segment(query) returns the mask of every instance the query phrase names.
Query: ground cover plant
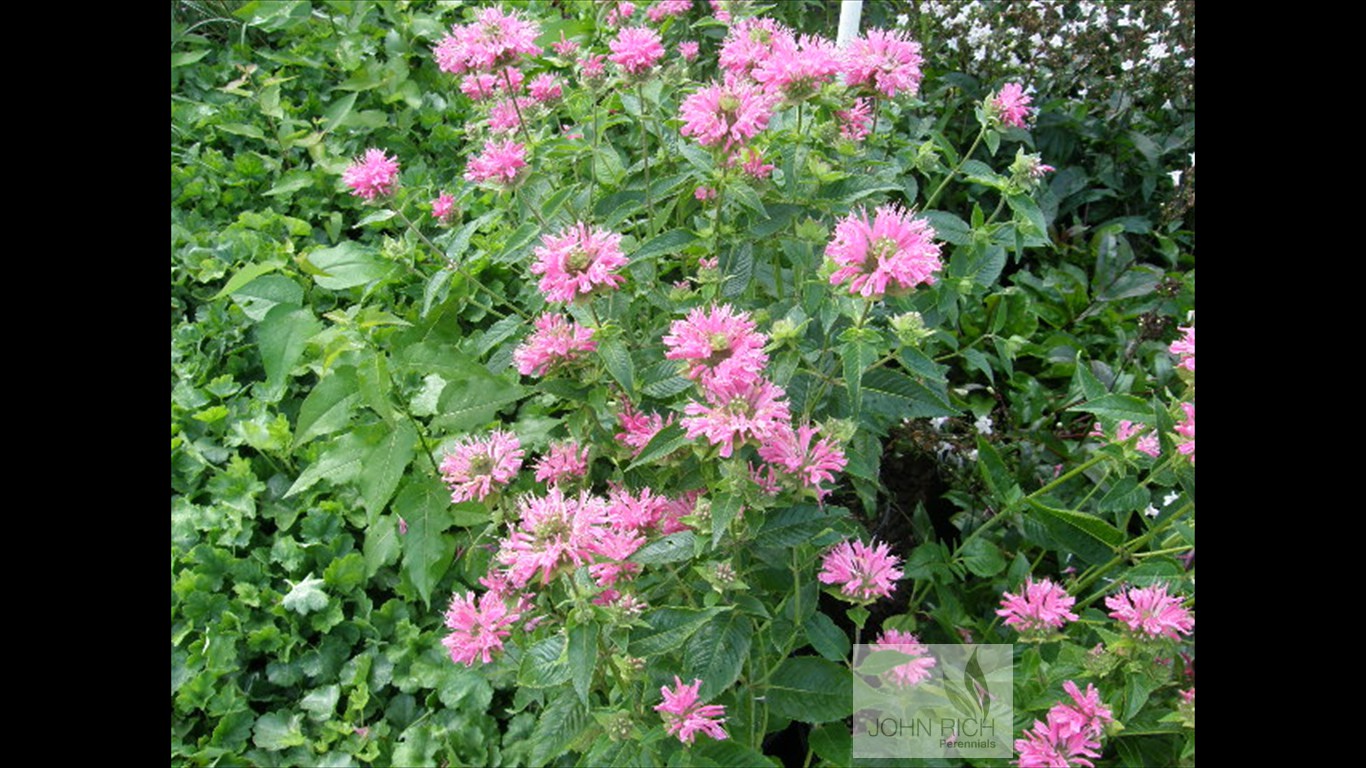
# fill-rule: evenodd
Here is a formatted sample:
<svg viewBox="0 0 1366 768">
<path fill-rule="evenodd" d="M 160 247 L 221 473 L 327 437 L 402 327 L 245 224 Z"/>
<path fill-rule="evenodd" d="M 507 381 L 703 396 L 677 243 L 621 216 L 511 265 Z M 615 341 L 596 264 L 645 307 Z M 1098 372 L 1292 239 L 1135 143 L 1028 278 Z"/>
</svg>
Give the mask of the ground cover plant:
<svg viewBox="0 0 1366 768">
<path fill-rule="evenodd" d="M 182 2 L 172 3 L 171 129 L 171 755 L 174 765 L 851 765 L 856 645 L 892 654 L 874 685 L 917 686 L 934 662 L 926 644 L 1013 643 L 1014 759 L 944 758 L 945 764 L 1169 765 L 1194 763 L 1194 5 L 1186 4 L 866 2 L 859 34 L 837 46 L 831 4 L 714 2 Z"/>
</svg>

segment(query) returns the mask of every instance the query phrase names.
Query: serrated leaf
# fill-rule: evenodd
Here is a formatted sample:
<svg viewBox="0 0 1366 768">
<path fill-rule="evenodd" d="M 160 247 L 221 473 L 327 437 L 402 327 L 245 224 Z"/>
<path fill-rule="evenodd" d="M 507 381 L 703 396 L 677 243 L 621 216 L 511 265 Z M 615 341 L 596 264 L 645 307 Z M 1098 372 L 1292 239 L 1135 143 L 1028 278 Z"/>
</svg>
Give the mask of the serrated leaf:
<svg viewBox="0 0 1366 768">
<path fill-rule="evenodd" d="M 713 550 L 718 547 L 722 538 L 727 532 L 731 523 L 739 514 L 743 506 L 742 504 L 743 498 L 735 494 L 728 493 L 721 495 L 715 499 L 712 505 L 712 524 L 713 532 L 711 545 Z"/>
<path fill-rule="evenodd" d="M 208 54 L 212 50 L 207 48 L 193 51 L 184 51 L 171 54 L 171 68 L 175 68 L 192 64 L 198 61 Z"/>
<path fill-rule="evenodd" d="M 692 443 L 692 439 L 686 437 L 684 429 L 678 424 L 670 424 L 656 433 L 627 468 L 627 471 L 652 462 L 659 458 L 666 456 L 685 445 Z"/>
<path fill-rule="evenodd" d="M 346 482 L 355 476 L 360 469 L 361 462 L 368 452 L 368 447 L 356 433 L 348 433 L 340 437 L 335 444 L 320 454 L 317 461 L 305 468 L 286 492 L 283 498 L 289 498 L 306 491 L 323 478 L 335 482 Z"/>
<path fill-rule="evenodd" d="M 638 262 L 658 257 L 664 255 L 676 255 L 686 246 L 698 240 L 696 236 L 690 231 L 682 229 L 675 229 L 663 233 L 653 238 L 639 247 L 630 257 L 631 262 Z"/>
<path fill-rule="evenodd" d="M 339 431 L 348 425 L 355 403 L 361 398 L 354 368 L 348 366 L 340 368 L 325 376 L 318 382 L 300 407 L 293 446 L 295 450 L 313 438 Z"/>
<path fill-rule="evenodd" d="M 1146 487 L 1140 486 L 1135 478 L 1127 476 L 1117 481 L 1114 485 L 1096 505 L 1099 512 L 1126 512 L 1143 510 L 1150 502 L 1150 494 Z"/>
<path fill-rule="evenodd" d="M 665 653 L 679 648 L 696 631 L 714 616 L 731 607 L 727 606 L 702 609 L 662 608 L 654 610 L 641 618 L 648 627 L 632 629 L 629 648 L 632 655 L 649 656 Z"/>
<path fill-rule="evenodd" d="M 235 123 L 219 123 L 214 126 L 219 130 L 229 133 L 257 139 L 264 139 L 265 136 L 261 129 L 254 125 Z"/>
<path fill-rule="evenodd" d="M 394 410 L 389 398 L 391 384 L 388 370 L 387 357 L 380 351 L 366 357 L 357 364 L 356 370 L 358 387 L 363 401 L 386 421 L 392 423 L 394 419 Z"/>
<path fill-rule="evenodd" d="M 367 527 L 362 551 L 364 556 L 367 578 L 373 577 L 380 569 L 397 561 L 401 552 L 396 517 L 391 515 L 382 517 Z"/>
<path fill-rule="evenodd" d="M 621 337 L 614 336 L 601 340 L 598 344 L 598 351 L 608 371 L 616 381 L 625 391 L 628 397 L 635 398 L 634 365 L 629 350 Z"/>
<path fill-rule="evenodd" d="M 561 634 L 556 634 L 539 641 L 528 648 L 522 658 L 518 673 L 518 684 L 525 687 L 542 688 L 557 686 L 570 680 L 572 673 L 567 656 L 567 638 Z"/>
<path fill-rule="evenodd" d="M 300 190 L 313 186 L 315 179 L 311 173 L 303 171 L 293 171 L 284 176 L 266 192 L 264 196 L 275 196 L 288 195 Z"/>
<path fill-rule="evenodd" d="M 766 694 L 772 712 L 781 717 L 808 723 L 820 723 L 839 720 L 852 714 L 852 679 L 848 669 L 827 660 L 814 657 L 797 657 L 784 660 L 771 676 Z"/>
<path fill-rule="evenodd" d="M 402 537 L 403 555 L 403 567 L 425 603 L 429 604 L 433 589 L 449 567 L 454 554 L 454 541 L 443 533 L 452 525 L 448 511 L 451 500 L 449 490 L 435 477 L 422 475 L 411 478 L 398 493 L 393 505 L 394 512 L 406 520 L 409 532 Z"/>
<path fill-rule="evenodd" d="M 808 616 L 802 624 L 807 639 L 815 650 L 828 660 L 842 663 L 848 656 L 851 646 L 848 636 L 824 613 L 818 611 Z"/>
<path fill-rule="evenodd" d="M 828 723 L 814 727 L 809 736 L 809 742 L 811 750 L 829 764 L 833 766 L 845 766 L 852 765 L 852 735 L 846 726 L 841 723 Z"/>
<path fill-rule="evenodd" d="M 303 615 L 324 609 L 328 602 L 328 596 L 321 588 L 324 583 L 323 579 L 314 577 L 311 574 L 292 586 L 290 590 L 282 598 L 281 603 L 283 607 Z"/>
<path fill-rule="evenodd" d="M 772 757 L 763 754 L 734 738 L 724 740 L 700 739 L 688 752 L 676 754 L 690 755 L 689 765 L 713 765 L 719 768 L 781 768 L 782 764 Z M 646 764 L 640 761 L 637 765 Z"/>
<path fill-rule="evenodd" d="M 702 679 L 699 695 L 702 700 L 708 700 L 726 690 L 738 679 L 749 653 L 753 629 L 750 619 L 741 613 L 731 611 L 714 617 L 698 629 L 686 643 L 683 655 L 685 679 Z"/>
<path fill-rule="evenodd" d="M 753 251 L 751 243 L 747 241 L 729 252 L 725 263 L 721 265 L 725 276 L 720 292 L 723 298 L 732 298 L 741 294 L 750 283 L 753 270 Z"/>
<path fill-rule="evenodd" d="M 992 493 L 993 497 L 1003 503 L 1008 504 L 1016 500 L 1021 494 L 1018 484 L 1006 466 L 1003 459 L 994 445 L 979 435 L 977 439 L 977 447 L 979 458 L 979 467 L 982 476 Z"/>
<path fill-rule="evenodd" d="M 1125 420 L 1147 424 L 1153 423 L 1154 417 L 1152 408 L 1142 400 L 1131 395 L 1117 394 L 1108 394 L 1073 407 L 1069 410 L 1085 412 L 1116 421 Z"/>
<path fill-rule="evenodd" d="M 840 507 L 822 507 L 806 504 L 779 510 L 768 517 L 756 536 L 755 545 L 762 547 L 788 547 L 809 541 L 826 528 L 835 528 L 848 513 Z"/>
<path fill-rule="evenodd" d="M 910 418 L 924 418 L 942 416 L 956 416 L 959 412 L 952 407 L 945 396 L 904 374 L 884 367 L 867 371 L 862 378 L 861 386 L 865 409 L 876 411 L 894 422 Z"/>
<path fill-rule="evenodd" d="M 407 421 L 397 422 L 372 449 L 364 462 L 360 475 L 360 485 L 362 500 L 366 508 L 369 521 L 374 523 L 393 494 L 413 457 L 418 436 L 413 426 Z"/>
<path fill-rule="evenodd" d="M 325 134 L 329 133 L 345 120 L 353 108 L 358 95 L 354 92 L 350 92 L 331 102 L 323 113 L 324 121 L 321 131 Z"/>
<path fill-rule="evenodd" d="M 992 577 L 1004 570 L 1007 564 L 996 544 L 982 537 L 977 537 L 969 541 L 963 548 L 962 555 L 965 564 L 969 571 L 980 577 Z"/>
<path fill-rule="evenodd" d="M 588 708 L 571 690 L 566 690 L 542 711 L 530 738 L 531 748 L 531 764 L 544 765 L 565 752 L 574 741 L 592 721 Z"/>
<path fill-rule="evenodd" d="M 956 245 L 963 245 L 971 242 L 971 229 L 968 224 L 956 215 L 942 211 L 933 210 L 923 212 L 918 216 L 929 221 L 935 232 L 935 238 Z"/>
<path fill-rule="evenodd" d="M 504 377 L 493 376 L 481 368 L 461 378 L 450 382 L 442 392 L 438 404 L 440 415 L 436 422 L 441 428 L 456 431 L 478 427 L 491 420 L 500 408 L 523 398 L 527 394 L 524 387 Z"/>
<path fill-rule="evenodd" d="M 1019 221 L 1027 223 L 1026 234 L 1047 237 L 1047 225 L 1043 213 L 1033 199 L 1026 195 L 1016 194 L 1007 196 L 1007 202 Z"/>
<path fill-rule="evenodd" d="M 385 262 L 375 255 L 375 251 L 354 241 L 345 241 L 336 246 L 315 250 L 308 254 L 307 261 L 323 273 L 313 275 L 315 281 L 320 287 L 330 290 L 343 290 L 373 282 L 383 278 L 391 271 L 392 265 Z"/>
<path fill-rule="evenodd" d="M 276 389 L 280 387 L 305 350 L 308 340 L 322 330 L 321 324 L 307 308 L 281 304 L 270 310 L 256 328 L 257 341 L 269 388 Z"/>
<path fill-rule="evenodd" d="M 581 701 L 586 706 L 589 702 L 589 691 L 597 661 L 599 629 L 597 623 L 590 623 L 573 626 L 568 630 L 568 662 L 573 686 Z"/>
<path fill-rule="evenodd" d="M 1092 560 L 1105 557 L 1122 544 L 1125 538 L 1123 533 L 1109 523 L 1097 517 L 1077 511 L 1049 507 L 1034 499 L 1028 499 L 1029 506 L 1036 511 L 1054 536 L 1061 537 L 1075 549 L 1086 548 L 1076 553 Z M 1067 536 L 1068 531 L 1082 535 L 1082 539 L 1079 543 L 1074 536 Z M 1094 543 L 1091 547 L 1085 545 L 1088 540 Z"/>
<path fill-rule="evenodd" d="M 295 281 L 282 275 L 271 274 L 261 276 L 232 292 L 232 298 L 249 318 L 256 322 L 262 321 L 269 311 L 278 305 L 285 304 L 299 306 L 303 301 L 303 288 Z"/>
<path fill-rule="evenodd" d="M 684 531 L 671 534 L 648 544 L 631 555 L 630 561 L 646 565 L 655 565 L 682 561 L 693 558 L 695 546 L 695 534 L 691 531 Z"/>
</svg>

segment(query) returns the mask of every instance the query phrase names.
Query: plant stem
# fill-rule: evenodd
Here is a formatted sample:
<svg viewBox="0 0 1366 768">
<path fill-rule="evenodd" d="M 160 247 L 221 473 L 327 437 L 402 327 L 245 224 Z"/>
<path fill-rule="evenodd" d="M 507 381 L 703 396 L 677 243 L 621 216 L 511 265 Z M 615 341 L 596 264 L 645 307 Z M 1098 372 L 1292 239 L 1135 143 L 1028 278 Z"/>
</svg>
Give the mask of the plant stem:
<svg viewBox="0 0 1366 768">
<path fill-rule="evenodd" d="M 639 116 L 641 135 L 641 148 L 644 164 L 645 188 L 645 198 L 648 218 L 647 227 L 652 231 L 654 220 L 650 187 L 650 154 L 648 148 L 648 133 L 645 122 L 645 101 L 642 84 L 637 83 L 636 89 L 640 112 Z"/>
<path fill-rule="evenodd" d="M 403 212 L 400 208 L 396 207 L 395 212 L 408 228 L 412 231 L 439 257 L 446 262 L 449 268 L 463 276 L 478 288 L 484 291 L 507 306 L 523 319 L 529 322 L 531 318 L 515 305 L 494 292 L 461 266 L 451 259 L 416 226 Z M 477 305 L 486 310 L 501 317 L 507 317 L 506 313 L 501 312 L 490 306 L 481 304 L 476 301 Z"/>
<path fill-rule="evenodd" d="M 526 143 L 529 149 L 532 142 L 528 132 L 515 94 L 515 90 L 511 82 L 507 67 L 505 67 L 502 71 L 507 87 L 507 93 L 517 115 L 519 127 Z"/>
<path fill-rule="evenodd" d="M 966 161 L 973 154 L 985 135 L 987 129 L 984 125 L 980 130 L 976 138 L 973 143 L 965 154 L 961 156 L 958 162 L 950 172 L 939 184 L 927 200 L 922 210 L 929 210 L 947 185 L 956 175 Z"/>
</svg>

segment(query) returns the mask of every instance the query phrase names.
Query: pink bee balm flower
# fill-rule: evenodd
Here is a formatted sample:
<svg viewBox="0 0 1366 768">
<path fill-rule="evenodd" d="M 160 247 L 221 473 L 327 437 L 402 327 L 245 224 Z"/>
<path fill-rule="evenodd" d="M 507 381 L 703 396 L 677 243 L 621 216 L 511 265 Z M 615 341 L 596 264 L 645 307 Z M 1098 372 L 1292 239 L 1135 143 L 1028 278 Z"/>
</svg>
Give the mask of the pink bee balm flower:
<svg viewBox="0 0 1366 768">
<path fill-rule="evenodd" d="M 664 701 L 653 708 L 662 714 L 668 734 L 677 736 L 681 743 L 692 745 L 696 733 L 700 732 L 717 740 L 724 740 L 729 736 L 722 726 L 726 719 L 724 705 L 700 705 L 698 694 L 702 680 L 696 678 L 691 685 L 684 685 L 679 677 L 675 675 L 675 685 L 672 691 L 667 686 L 660 688 Z"/>
<path fill-rule="evenodd" d="M 612 53 L 608 58 L 626 74 L 633 76 L 641 75 L 650 71 L 664 55 L 665 51 L 658 32 L 646 27 L 629 27 L 621 29 L 616 38 L 608 43 Z"/>
<path fill-rule="evenodd" d="M 1019 756 L 1016 763 L 1021 768 L 1065 768 L 1072 767 L 1095 768 L 1090 759 L 1100 757 L 1100 743 L 1083 733 L 1064 734 L 1059 732 L 1057 723 L 1036 720 L 1032 729 L 1024 732 L 1021 739 L 1015 740 L 1014 747 Z"/>
<path fill-rule="evenodd" d="M 583 565 L 591 560 L 591 545 L 600 538 L 607 520 L 605 501 L 583 492 L 576 498 L 567 496 L 557 487 L 551 487 L 545 497 L 525 496 L 519 500 L 519 521 L 508 537 L 502 541 L 497 558 L 507 569 L 509 582 L 516 587 L 524 587 L 539 571 L 542 585 L 549 583 L 562 567 Z"/>
<path fill-rule="evenodd" d="M 694 192 L 694 198 L 700 201 L 705 201 L 717 198 L 717 190 L 704 186 L 697 186 Z"/>
<path fill-rule="evenodd" d="M 1135 423 L 1128 420 L 1121 420 L 1117 427 L 1115 440 L 1119 443 L 1124 443 L 1137 436 L 1135 447 L 1138 451 L 1155 458 L 1160 455 L 1160 443 L 1155 431 L 1148 431 L 1145 435 L 1143 431 L 1147 426 L 1140 423 Z"/>
<path fill-rule="evenodd" d="M 557 485 L 564 481 L 585 476 L 588 470 L 589 449 L 585 446 L 581 448 L 575 441 L 551 443 L 549 453 L 539 459 L 535 467 L 535 480 L 553 485 Z"/>
<path fill-rule="evenodd" d="M 834 472 L 840 472 L 848 461 L 836 442 L 824 437 L 813 444 L 813 439 L 820 429 L 807 423 L 794 430 L 786 424 L 758 449 L 760 456 L 789 474 L 799 477 L 804 485 L 817 491 L 818 495 L 823 496 L 828 492 L 820 486 L 822 482 L 834 482 Z"/>
<path fill-rule="evenodd" d="M 528 87 L 529 93 L 534 100 L 542 103 L 559 100 L 562 96 L 562 87 L 557 78 L 547 72 L 533 79 Z"/>
<path fill-rule="evenodd" d="M 656 434 L 666 426 L 673 423 L 674 414 L 670 413 L 667 419 L 656 413 L 645 414 L 635 411 L 630 401 L 624 401 L 623 406 L 617 417 L 624 431 L 615 435 L 616 440 L 633 449 L 633 455 L 638 455 Z"/>
<path fill-rule="evenodd" d="M 1180 635 L 1188 635 L 1194 628 L 1194 619 L 1182 605 L 1182 599 L 1178 596 L 1169 596 L 1165 584 L 1148 588 L 1130 588 L 1120 594 L 1107 597 L 1104 603 L 1112 611 L 1107 615 L 1122 622 L 1132 631 L 1142 637 L 1149 639 L 1161 637 L 1178 640 Z"/>
<path fill-rule="evenodd" d="M 1048 714 L 1049 723 L 1055 726 L 1056 731 L 1065 736 L 1080 733 L 1093 738 L 1098 738 L 1104 731 L 1105 725 L 1113 721 L 1112 711 L 1101 702 L 1099 693 L 1092 684 L 1088 684 L 1086 691 L 1082 692 L 1074 681 L 1064 681 L 1064 690 L 1072 700 L 1071 704 L 1061 702 L 1053 707 Z"/>
<path fill-rule="evenodd" d="M 590 81 L 605 77 L 605 56 L 598 54 L 588 54 L 579 60 L 580 72 L 582 79 Z"/>
<path fill-rule="evenodd" d="M 765 17 L 749 17 L 741 20 L 731 27 L 722 45 L 718 58 L 718 65 L 732 75 L 739 77 L 749 77 L 752 70 L 773 55 L 773 48 L 778 39 L 792 37 L 792 32 L 776 20 Z"/>
<path fill-rule="evenodd" d="M 621 252 L 620 245 L 621 235 L 592 227 L 584 223 L 578 223 L 558 235 L 545 235 L 541 246 L 534 249 L 537 260 L 529 269 L 532 274 L 541 275 L 539 288 L 550 302 L 570 303 L 580 296 L 589 294 L 600 286 L 613 290 L 624 284 L 625 278 L 615 273 L 629 261 Z"/>
<path fill-rule="evenodd" d="M 1191 326 L 1178 328 L 1183 334 L 1183 338 L 1172 343 L 1169 348 L 1171 354 L 1180 356 L 1178 366 L 1195 373 L 1195 328 Z"/>
<path fill-rule="evenodd" d="M 871 602 L 877 598 L 890 596 L 895 589 L 895 582 L 904 576 L 898 566 L 900 558 L 890 553 L 889 546 L 885 543 L 869 546 L 855 540 L 839 543 L 825 555 L 818 579 L 825 584 L 839 584 L 841 592 L 855 602 L 864 603 Z"/>
<path fill-rule="evenodd" d="M 890 288 L 895 292 L 908 291 L 921 284 L 933 285 L 936 281 L 934 274 L 942 268 L 939 245 L 933 241 L 935 231 L 926 220 L 915 218 L 895 204 L 880 206 L 871 222 L 863 209 L 852 212 L 837 223 L 831 243 L 826 247 L 826 254 L 839 268 L 829 276 L 831 285 L 848 283 L 850 293 L 877 300 Z"/>
<path fill-rule="evenodd" d="M 621 530 L 642 531 L 655 527 L 659 521 L 664 507 L 669 501 L 663 497 L 655 494 L 648 488 L 642 488 L 638 494 L 633 494 L 630 490 L 620 486 L 612 486 L 609 491 L 608 510 L 607 514 L 609 522 L 613 527 Z"/>
<path fill-rule="evenodd" d="M 699 54 L 699 43 L 695 41 L 683 41 L 678 44 L 677 49 L 680 56 L 686 61 L 690 62 L 696 59 Z"/>
<path fill-rule="evenodd" d="M 532 98 L 520 97 L 500 100 L 490 109 L 488 125 L 491 133 L 498 134 L 511 134 L 519 130 L 522 118 L 536 103 Z"/>
<path fill-rule="evenodd" d="M 790 34 L 775 35 L 769 55 L 759 61 L 749 75 L 769 93 L 784 96 L 790 102 L 797 102 L 814 94 L 834 78 L 840 68 L 837 50 L 832 42 L 819 36 L 804 35 L 798 38 Z"/>
<path fill-rule="evenodd" d="M 893 630 L 885 630 L 871 645 L 870 651 L 894 651 L 913 657 L 910 661 L 892 668 L 883 674 L 882 678 L 897 688 L 912 687 L 928 679 L 932 674 L 930 670 L 936 666 L 937 660 L 931 655 L 927 646 L 921 643 L 915 634 Z"/>
<path fill-rule="evenodd" d="M 506 13 L 497 7 L 487 7 L 477 13 L 476 20 L 466 25 L 456 25 L 434 48 L 434 56 L 441 70 L 454 74 L 462 74 L 469 70 L 489 72 L 510 64 L 522 55 L 540 55 L 541 49 L 534 42 L 540 33 L 539 27 L 516 12 Z"/>
<path fill-rule="evenodd" d="M 626 560 L 645 543 L 645 537 L 634 530 L 605 527 L 598 531 L 596 537 L 588 546 L 591 552 L 603 559 L 589 566 L 589 572 L 598 586 L 609 587 L 617 584 L 620 579 L 632 577 L 642 569 L 640 564 Z"/>
<path fill-rule="evenodd" d="M 562 57 L 567 57 L 575 52 L 579 47 L 579 43 L 575 41 L 567 39 L 563 30 L 560 33 L 560 40 L 550 45 L 556 54 Z"/>
<path fill-rule="evenodd" d="M 634 14 L 635 6 L 633 3 L 622 0 L 608 0 L 612 5 L 605 17 L 605 23 L 610 28 L 616 28 L 625 23 Z"/>
<path fill-rule="evenodd" d="M 432 213 L 432 217 L 444 223 L 450 218 L 454 211 L 454 206 L 455 200 L 453 196 L 443 191 L 437 197 L 431 201 Z"/>
<path fill-rule="evenodd" d="M 865 36 L 852 40 L 845 50 L 843 70 L 846 84 L 850 86 L 861 86 L 890 99 L 903 92 L 913 96 L 917 93 L 922 77 L 920 66 L 923 62 L 918 44 L 910 40 L 903 32 L 872 29 Z"/>
<path fill-rule="evenodd" d="M 443 479 L 451 489 L 453 504 L 468 501 L 481 501 L 493 492 L 495 485 L 501 486 L 510 482 L 521 467 L 523 455 L 520 443 L 514 434 L 502 431 L 494 431 L 487 439 L 479 440 L 469 437 L 463 438 L 443 460 L 440 467 Z"/>
<path fill-rule="evenodd" d="M 1185 414 L 1185 419 L 1174 427 L 1177 434 L 1189 439 L 1180 443 L 1176 446 L 1178 451 L 1189 458 L 1193 465 L 1195 461 L 1195 405 L 1191 403 L 1182 403 L 1181 407 Z"/>
<path fill-rule="evenodd" d="M 1003 124 L 1010 127 L 1024 128 L 1027 120 L 1032 111 L 1030 107 L 1032 99 L 1019 83 L 1007 83 L 990 101 L 990 106 Z"/>
<path fill-rule="evenodd" d="M 453 662 L 471 667 L 476 659 L 486 664 L 492 662 L 492 653 L 503 649 L 503 640 L 509 636 L 511 626 L 521 618 L 521 613 L 510 611 L 502 598 L 493 592 L 485 593 L 478 601 L 477 608 L 473 591 L 463 596 L 455 594 L 445 616 L 445 625 L 453 631 L 442 640 L 449 651 Z"/>
<path fill-rule="evenodd" d="M 759 380 L 769 358 L 763 349 L 768 338 L 757 331 L 754 323 L 744 311 L 737 312 L 728 304 L 705 311 L 699 307 L 692 310 L 686 319 L 673 321 L 669 334 L 661 339 L 666 348 L 666 359 L 687 361 L 686 377 L 707 387 L 730 384 L 746 385 Z"/>
<path fill-rule="evenodd" d="M 1004 593 L 997 615 L 1005 618 L 1003 624 L 1014 627 L 1025 636 L 1044 635 L 1061 628 L 1068 622 L 1078 620 L 1078 616 L 1070 611 L 1076 600 L 1066 590 L 1047 579 L 1037 582 L 1028 577 L 1020 594 Z"/>
<path fill-rule="evenodd" d="M 649 22 L 657 24 L 670 17 L 681 16 L 689 12 L 692 6 L 692 0 L 662 0 L 653 4 L 646 12 L 646 17 Z"/>
<path fill-rule="evenodd" d="M 762 153 L 751 147 L 746 147 L 741 153 L 745 158 L 742 167 L 746 174 L 756 179 L 767 179 L 775 168 L 773 164 L 764 162 Z"/>
<path fill-rule="evenodd" d="M 514 92 L 520 89 L 524 80 L 524 75 L 516 67 L 509 67 L 505 69 L 506 75 L 489 73 L 476 73 L 468 75 L 461 81 L 460 90 L 467 96 L 477 101 L 484 101 L 500 93 L 507 92 L 507 83 L 511 82 Z"/>
<path fill-rule="evenodd" d="M 512 188 L 521 183 L 527 166 L 525 146 L 512 140 L 486 142 L 483 152 L 470 160 L 464 176 L 466 180 L 479 184 L 486 183 L 502 188 Z"/>
<path fill-rule="evenodd" d="M 723 85 L 714 83 L 686 97 L 680 105 L 680 116 L 684 123 L 680 130 L 681 135 L 695 137 L 703 147 L 720 146 L 728 152 L 734 147 L 746 143 L 767 126 L 772 114 L 772 100 L 757 87 L 739 80 L 732 80 Z"/>
<path fill-rule="evenodd" d="M 357 158 L 343 171 L 343 181 L 352 189 L 352 194 L 367 201 L 373 201 L 376 197 L 387 196 L 393 192 L 398 177 L 399 165 L 396 158 L 390 158 L 382 149 L 372 148 L 367 150 L 363 156 Z"/>
<path fill-rule="evenodd" d="M 566 320 L 557 313 L 545 313 L 535 320 L 536 329 L 513 353 L 514 362 L 522 375 L 542 376 L 556 367 L 577 361 L 585 354 L 596 350 L 596 343 L 592 339 L 594 330 Z"/>
<path fill-rule="evenodd" d="M 864 97 L 856 100 L 848 109 L 836 112 L 835 115 L 839 124 L 841 137 L 852 141 L 859 142 L 866 138 L 870 131 L 872 122 L 872 111 L 870 101 Z"/>
<path fill-rule="evenodd" d="M 681 421 L 687 437 L 705 436 L 711 444 L 720 446 L 720 456 L 728 459 L 732 454 L 737 440 L 741 442 L 751 439 L 761 442 L 768 440 L 782 425 L 790 421 L 790 410 L 783 390 L 765 378 L 748 382 L 732 379 L 723 383 L 714 380 L 703 392 L 708 404 L 692 402 L 685 406 L 685 416 Z"/>
</svg>

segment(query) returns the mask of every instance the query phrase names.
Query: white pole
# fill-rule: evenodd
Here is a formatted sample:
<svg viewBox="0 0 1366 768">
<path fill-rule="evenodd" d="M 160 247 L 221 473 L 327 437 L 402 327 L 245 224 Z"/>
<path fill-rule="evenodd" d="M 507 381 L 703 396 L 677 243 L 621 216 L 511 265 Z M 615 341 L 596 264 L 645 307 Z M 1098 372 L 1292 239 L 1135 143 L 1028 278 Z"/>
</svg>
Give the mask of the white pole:
<svg viewBox="0 0 1366 768">
<path fill-rule="evenodd" d="M 841 0 L 841 7 L 837 40 L 837 47 L 843 48 L 848 41 L 858 36 L 863 0 Z"/>
</svg>

